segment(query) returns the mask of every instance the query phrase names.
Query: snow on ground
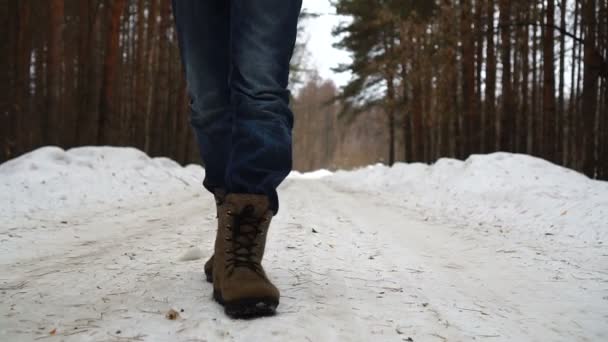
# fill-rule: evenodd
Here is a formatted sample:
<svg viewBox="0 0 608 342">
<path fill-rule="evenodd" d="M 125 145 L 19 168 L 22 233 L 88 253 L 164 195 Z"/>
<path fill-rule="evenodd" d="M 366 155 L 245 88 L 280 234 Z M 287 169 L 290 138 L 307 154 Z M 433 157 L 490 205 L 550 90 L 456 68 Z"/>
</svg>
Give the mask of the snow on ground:
<svg viewBox="0 0 608 342">
<path fill-rule="evenodd" d="M 331 171 L 325 169 L 321 169 L 315 171 L 303 173 L 296 171 L 292 171 L 288 176 L 289 178 L 294 179 L 320 179 L 329 176 L 333 174 Z"/>
<path fill-rule="evenodd" d="M 608 243 L 608 183 L 592 180 L 581 174 L 528 155 L 504 153 L 496 153 L 488 155 L 473 155 L 464 162 L 453 159 L 442 159 L 433 165 L 399 163 L 391 168 L 381 165 L 375 165 L 353 172 L 340 172 L 330 180 L 337 185 L 352 189 L 358 188 L 405 206 L 429 218 L 461 225 L 491 234 L 510 234 L 523 241 L 543 239 L 552 244 L 556 242 L 593 246 Z"/>
<path fill-rule="evenodd" d="M 182 167 L 167 158 L 149 158 L 143 153 L 131 148 L 85 147 L 64 151 L 55 147 L 45 147 L 0 165 L 0 341 L 233 341 L 592 341 L 608 341 L 608 184 L 529 156 L 500 153 L 473 156 L 465 161 L 443 159 L 431 166 L 420 164 L 375 165 L 353 171 L 292 173 L 280 188 L 281 210 L 273 222 L 265 262 L 268 273 L 283 292 L 277 317 L 237 322 L 224 317 L 221 308 L 211 300 L 212 286 L 203 280 L 202 263 L 210 253 L 215 231 L 215 204 L 201 186 L 204 170 L 197 166 Z M 179 312 L 178 320 L 168 320 L 164 315 L 172 308 Z"/>
</svg>

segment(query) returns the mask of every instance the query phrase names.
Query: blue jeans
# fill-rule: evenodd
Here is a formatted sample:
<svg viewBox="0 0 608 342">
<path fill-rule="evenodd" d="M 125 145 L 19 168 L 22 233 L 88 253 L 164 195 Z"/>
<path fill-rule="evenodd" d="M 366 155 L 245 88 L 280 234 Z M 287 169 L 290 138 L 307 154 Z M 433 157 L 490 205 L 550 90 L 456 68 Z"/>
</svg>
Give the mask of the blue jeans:
<svg viewBox="0 0 608 342">
<path fill-rule="evenodd" d="M 212 192 L 219 188 L 225 189 L 227 193 L 243 193 L 264 194 L 269 197 L 273 212 L 278 212 L 278 198 L 276 189 L 292 169 L 292 140 L 293 114 L 289 107 L 289 93 L 287 89 L 290 61 L 295 42 L 298 16 L 301 8 L 302 0 L 172 0 L 183 64 L 185 69 L 188 92 L 191 99 L 191 124 L 194 129 L 206 173 L 203 185 Z"/>
</svg>

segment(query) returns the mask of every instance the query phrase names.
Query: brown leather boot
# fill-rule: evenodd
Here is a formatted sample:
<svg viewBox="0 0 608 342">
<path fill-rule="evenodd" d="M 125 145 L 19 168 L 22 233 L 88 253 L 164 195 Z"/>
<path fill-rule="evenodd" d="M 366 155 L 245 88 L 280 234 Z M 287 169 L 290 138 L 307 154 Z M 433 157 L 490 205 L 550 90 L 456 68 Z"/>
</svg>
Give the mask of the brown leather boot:
<svg viewBox="0 0 608 342">
<path fill-rule="evenodd" d="M 219 215 L 220 207 L 224 204 L 226 194 L 224 189 L 219 188 L 214 191 L 214 197 L 216 202 L 216 206 L 218 222 L 217 226 L 219 231 L 220 224 L 219 226 Z M 212 255 L 209 260 L 205 263 L 204 267 L 204 271 L 207 281 L 211 283 L 213 282 L 213 272 L 214 256 Z M 215 248 L 213 249 L 218 250 L 218 244 L 223 242 L 218 240 L 219 234 L 216 232 Z M 219 248 L 223 248 L 221 245 Z"/>
<path fill-rule="evenodd" d="M 280 292 L 268 279 L 261 264 L 263 257 L 268 229 L 273 215 L 269 207 L 269 198 L 263 195 L 247 194 L 228 194 L 225 199 L 224 205 L 220 207 L 218 239 L 224 240 L 216 245 L 213 269 L 214 295 L 215 300 L 224 305 L 226 314 L 235 318 L 247 318 L 270 315 L 274 314 L 279 303 Z"/>
</svg>

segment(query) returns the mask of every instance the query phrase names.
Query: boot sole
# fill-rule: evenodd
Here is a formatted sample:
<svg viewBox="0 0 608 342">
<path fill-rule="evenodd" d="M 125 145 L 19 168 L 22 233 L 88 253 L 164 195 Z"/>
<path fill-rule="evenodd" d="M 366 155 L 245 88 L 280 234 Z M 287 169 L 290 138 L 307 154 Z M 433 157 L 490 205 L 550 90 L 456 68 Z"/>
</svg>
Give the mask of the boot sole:
<svg viewBox="0 0 608 342">
<path fill-rule="evenodd" d="M 276 309 L 279 303 L 279 301 L 275 298 L 266 297 L 256 298 L 246 298 L 227 302 L 223 300 L 221 293 L 218 290 L 214 289 L 213 294 L 215 301 L 224 306 L 225 312 L 229 317 L 237 319 L 247 319 L 259 317 L 272 316 L 276 314 Z"/>
</svg>

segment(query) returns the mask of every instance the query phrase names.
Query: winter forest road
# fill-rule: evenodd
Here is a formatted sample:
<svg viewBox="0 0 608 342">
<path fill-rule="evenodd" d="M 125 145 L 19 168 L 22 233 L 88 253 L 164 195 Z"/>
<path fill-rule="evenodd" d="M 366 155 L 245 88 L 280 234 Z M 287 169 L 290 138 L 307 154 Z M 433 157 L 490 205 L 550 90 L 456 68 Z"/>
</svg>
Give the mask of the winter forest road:
<svg viewBox="0 0 608 342">
<path fill-rule="evenodd" d="M 580 277 L 582 267 L 545 253 L 540 246 L 527 245 L 487 233 L 482 227 L 468 228 L 435 223 L 419 212 L 410 211 L 388 196 L 353 191 L 324 180 L 287 179 L 281 189 L 282 207 L 272 226 L 265 261 L 266 271 L 283 293 L 277 317 L 238 322 L 225 317 L 220 306 L 211 300 L 212 286 L 204 281 L 202 265 L 210 252 L 215 230 L 215 208 L 211 197 L 197 189 L 142 199 L 129 203 L 106 204 L 81 210 L 43 212 L 4 223 L 0 237 L 0 341 L 426 341 L 608 341 L 608 303 L 605 299 L 608 274 L 593 270 Z M 169 320 L 164 315 L 172 308 L 179 312 L 178 320 Z M 199 260 L 182 261 L 180 257 L 187 253 Z M 203 255 L 197 255 L 195 247 L 200 247 Z"/>
</svg>

